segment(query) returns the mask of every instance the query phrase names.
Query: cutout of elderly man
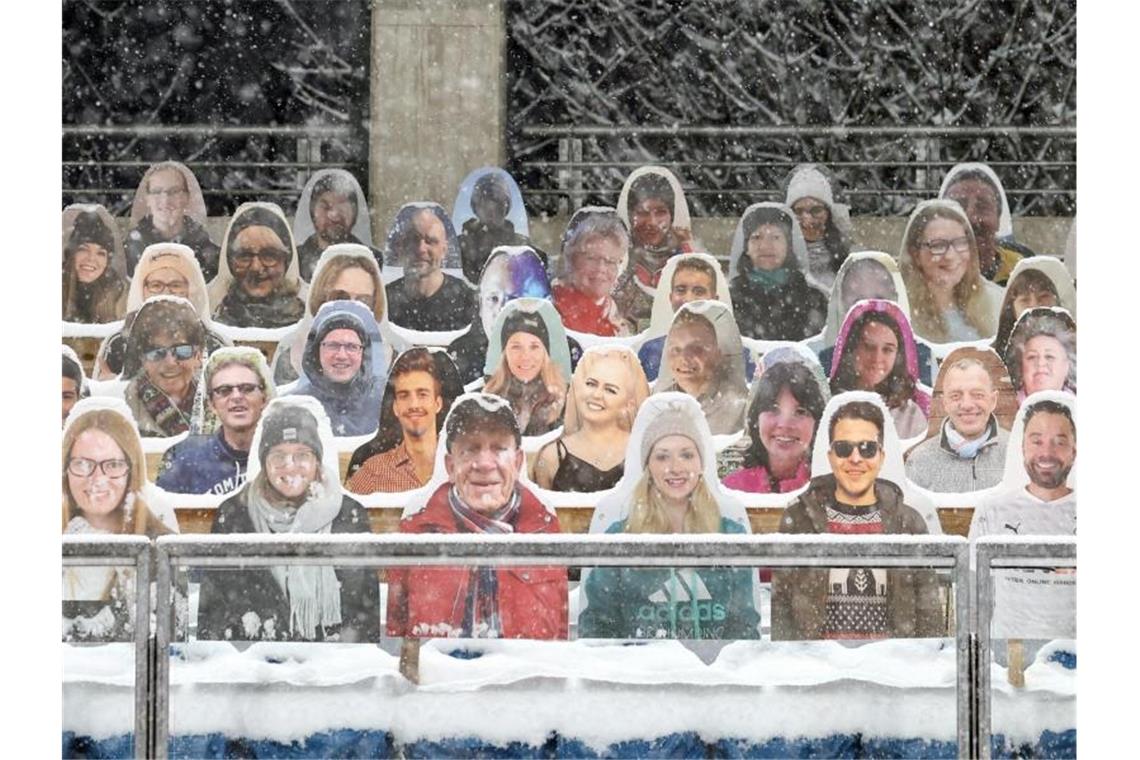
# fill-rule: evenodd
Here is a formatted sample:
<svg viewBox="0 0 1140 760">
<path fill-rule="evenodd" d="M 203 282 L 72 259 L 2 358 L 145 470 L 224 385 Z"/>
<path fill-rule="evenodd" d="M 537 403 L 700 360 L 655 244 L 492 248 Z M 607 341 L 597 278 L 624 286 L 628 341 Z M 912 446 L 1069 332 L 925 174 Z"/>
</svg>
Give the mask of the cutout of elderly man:
<svg viewBox="0 0 1140 760">
<path fill-rule="evenodd" d="M 424 331 L 442 331 L 457 330 L 467 326 L 475 316 L 477 307 L 474 290 L 461 280 L 442 271 L 442 264 L 448 249 L 448 235 L 443 220 L 430 208 L 423 208 L 415 211 L 408 222 L 404 223 L 393 244 L 405 275 L 385 286 L 390 320 L 405 328 Z"/>
<path fill-rule="evenodd" d="M 912 482 L 931 491 L 961 493 L 992 487 L 1001 482 L 1009 433 L 1000 427 L 994 412 L 999 398 L 992 377 L 980 360 L 964 356 L 943 370 L 942 389 L 942 403 L 946 413 L 940 432 L 924 441 L 911 450 L 906 462 L 906 475 Z"/>
<path fill-rule="evenodd" d="M 545 639 L 566 638 L 568 618 L 567 575 L 564 567 L 482 567 L 410 567 L 390 569 L 387 622 L 389 636 L 422 638 L 446 636 Z M 519 426 L 506 401 L 483 393 L 460 397 L 445 424 L 447 451 L 444 459 L 448 480 L 437 487 L 422 510 L 400 521 L 401 533 L 436 533 L 513 534 L 561 532 L 557 517 L 517 480 L 524 461 Z"/>
<path fill-rule="evenodd" d="M 889 637 L 926 637 L 943 635 L 945 624 L 935 577 L 932 572 L 911 569 L 843 568 L 773 570 L 772 605 L 772 640 L 809 639 L 869 639 Z M 811 478 L 807 491 L 784 509 L 779 532 L 810 534 L 927 534 L 926 523 L 917 511 L 904 503 L 901 487 L 878 477 L 883 465 L 884 417 L 880 407 L 868 401 L 854 401 L 841 405 L 830 420 L 828 459 L 832 473 Z"/>
<path fill-rule="evenodd" d="M 1026 410 L 1021 452 L 1029 482 L 1023 487 L 1005 489 L 980 503 L 975 510 L 969 533 L 969 539 L 992 535 L 1076 535 L 1076 491 L 1067 486 L 1067 480 L 1076 460 L 1076 430 L 1070 407 L 1055 400 L 1041 400 L 1030 405 Z"/>
</svg>

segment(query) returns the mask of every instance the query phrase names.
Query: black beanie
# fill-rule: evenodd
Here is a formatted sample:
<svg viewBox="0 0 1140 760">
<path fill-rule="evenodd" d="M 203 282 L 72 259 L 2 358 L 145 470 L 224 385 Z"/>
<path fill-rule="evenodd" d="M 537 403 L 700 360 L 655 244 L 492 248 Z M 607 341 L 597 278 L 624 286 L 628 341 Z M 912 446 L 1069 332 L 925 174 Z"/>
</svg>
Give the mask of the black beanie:
<svg viewBox="0 0 1140 760">
<path fill-rule="evenodd" d="M 252 226 L 262 226 L 270 228 L 280 239 L 288 252 L 292 238 L 290 230 L 282 218 L 267 208 L 259 206 L 244 209 L 232 222 L 229 232 L 227 247 L 227 256 L 232 258 L 235 240 L 242 230 Z M 285 261 L 287 267 L 289 262 Z"/>
<path fill-rule="evenodd" d="M 319 436 L 317 422 L 314 416 L 306 409 L 296 406 L 282 406 L 266 415 L 263 421 L 258 456 L 263 469 L 268 452 L 279 443 L 302 443 L 312 449 L 318 459 L 323 458 L 323 447 Z"/>
<path fill-rule="evenodd" d="M 69 250 L 73 252 L 79 248 L 82 244 L 92 242 L 104 248 L 109 254 L 114 251 L 114 239 L 111 231 L 96 212 L 85 211 L 76 216 L 74 224 L 68 243 Z"/>
<path fill-rule="evenodd" d="M 550 348 L 549 334 L 544 321 L 539 314 L 526 312 L 518 308 L 505 319 L 501 332 L 501 340 L 504 351 L 510 336 L 518 332 L 528 333 L 540 339 L 549 354 Z"/>
<path fill-rule="evenodd" d="M 62 355 L 62 377 L 71 379 L 75 382 L 77 389 L 82 389 L 84 380 L 82 368 L 70 357 L 66 354 Z"/>
</svg>

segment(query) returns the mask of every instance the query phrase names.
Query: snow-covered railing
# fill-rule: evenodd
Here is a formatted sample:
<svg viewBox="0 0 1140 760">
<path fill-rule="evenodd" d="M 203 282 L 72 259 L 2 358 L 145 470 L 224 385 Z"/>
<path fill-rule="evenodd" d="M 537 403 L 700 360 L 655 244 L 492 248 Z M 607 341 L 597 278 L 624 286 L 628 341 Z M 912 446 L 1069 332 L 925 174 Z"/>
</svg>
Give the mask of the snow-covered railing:
<svg viewBox="0 0 1140 760">
<path fill-rule="evenodd" d="M 295 536 L 234 534 L 165 536 L 156 541 L 157 609 L 169 609 L 172 600 L 171 585 L 175 566 L 248 568 L 290 564 L 333 564 L 339 567 L 394 567 L 418 565 L 474 566 L 483 565 L 619 566 L 760 567 L 825 567 L 840 564 L 846 567 L 918 567 L 949 570 L 953 583 L 953 608 L 955 613 L 957 734 L 960 757 L 970 757 L 971 707 L 969 604 L 969 545 L 964 538 L 952 536 L 909 536 L 677 535 L 601 535 L 497 536 L 470 535 L 348 534 Z M 173 641 L 169 615 L 157 616 L 155 685 L 154 753 L 158 758 L 167 756 L 170 725 L 170 658 L 165 655 Z"/>
<path fill-rule="evenodd" d="M 152 552 L 150 540 L 144 536 L 97 536 L 63 535 L 62 540 L 62 567 L 133 567 L 136 575 L 136 584 L 134 642 L 135 647 L 134 670 L 134 749 L 136 758 L 152 757 L 152 727 L 150 707 L 151 663 L 149 648 L 151 632 L 149 623 L 151 614 L 150 577 Z"/>
<path fill-rule="evenodd" d="M 990 663 L 992 648 L 991 624 L 993 620 L 995 603 L 994 569 L 1039 569 L 1076 568 L 1076 538 L 1067 536 L 993 536 L 977 539 L 974 545 L 976 552 L 976 594 L 974 607 L 977 642 L 977 735 L 978 743 L 976 756 L 989 759 L 992 754 L 991 740 L 993 711 L 992 670 Z"/>
</svg>

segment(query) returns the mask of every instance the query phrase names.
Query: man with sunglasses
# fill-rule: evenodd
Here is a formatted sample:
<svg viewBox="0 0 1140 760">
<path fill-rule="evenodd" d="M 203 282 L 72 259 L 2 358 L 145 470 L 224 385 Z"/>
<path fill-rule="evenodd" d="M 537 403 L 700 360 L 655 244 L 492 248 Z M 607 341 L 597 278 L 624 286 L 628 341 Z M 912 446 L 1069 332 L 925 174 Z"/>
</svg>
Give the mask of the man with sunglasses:
<svg viewBox="0 0 1140 760">
<path fill-rule="evenodd" d="M 772 639 L 872 639 L 894 637 L 927 637 L 943 635 L 945 626 L 936 579 L 931 571 L 909 569 L 851 568 L 800 568 L 773 571 L 772 598 Z M 885 458 L 883 449 L 885 420 L 882 409 L 873 402 L 859 400 L 840 405 L 827 424 L 831 473 L 814 477 L 804 493 L 785 509 L 780 524 L 780 533 L 866 535 L 927 533 L 926 523 L 917 511 L 904 503 L 900 485 L 878 478 Z"/>
<path fill-rule="evenodd" d="M 206 405 L 218 422 L 215 432 L 192 435 L 165 451 L 156 484 L 165 490 L 176 493 L 197 494 L 222 494 L 235 490 L 245 482 L 249 455 L 254 432 L 265 407 L 274 394 L 274 388 L 263 356 L 255 348 L 224 348 L 211 357 L 202 374 L 207 397 Z"/>
</svg>

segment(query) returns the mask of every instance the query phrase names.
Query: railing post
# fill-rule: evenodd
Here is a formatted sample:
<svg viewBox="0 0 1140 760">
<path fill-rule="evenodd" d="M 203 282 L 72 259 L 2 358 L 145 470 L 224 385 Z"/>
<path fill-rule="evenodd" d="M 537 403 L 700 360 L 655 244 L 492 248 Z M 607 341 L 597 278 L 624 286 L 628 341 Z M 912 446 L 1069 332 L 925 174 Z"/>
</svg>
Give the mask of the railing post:
<svg viewBox="0 0 1140 760">
<path fill-rule="evenodd" d="M 169 555 L 162 545 L 154 546 L 156 569 L 156 613 L 155 648 L 156 652 L 153 708 L 154 712 L 152 757 L 163 759 L 168 757 L 169 747 L 169 706 L 171 622 L 171 583 L 172 575 Z"/>
</svg>

